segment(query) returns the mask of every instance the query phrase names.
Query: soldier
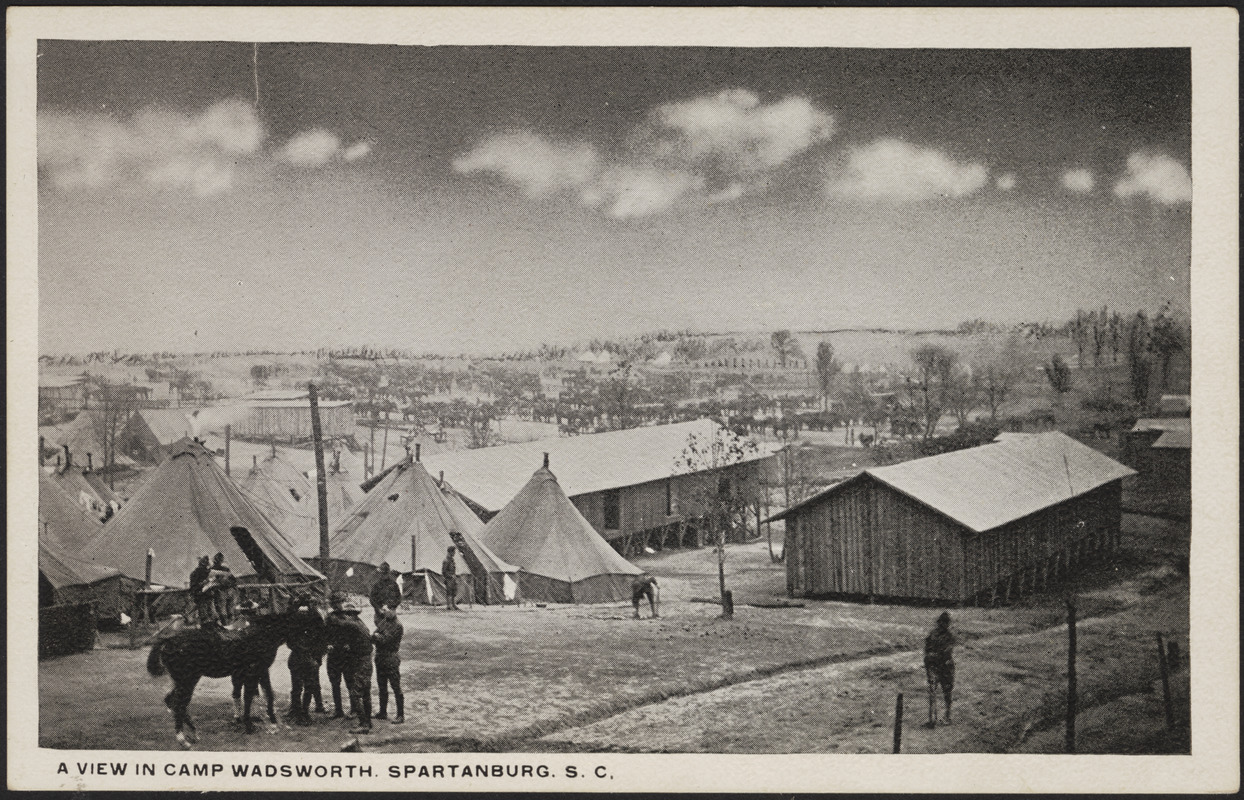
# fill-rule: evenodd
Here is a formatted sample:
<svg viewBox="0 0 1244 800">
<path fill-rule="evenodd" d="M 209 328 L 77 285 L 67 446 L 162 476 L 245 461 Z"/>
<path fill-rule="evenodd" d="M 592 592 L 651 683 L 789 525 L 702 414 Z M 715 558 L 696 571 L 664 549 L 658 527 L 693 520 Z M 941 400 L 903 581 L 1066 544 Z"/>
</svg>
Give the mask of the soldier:
<svg viewBox="0 0 1244 800">
<path fill-rule="evenodd" d="M 444 579 L 447 598 L 447 610 L 457 610 L 456 599 L 456 592 L 457 582 L 456 577 L 455 546 L 450 545 L 447 549 L 447 554 L 442 564 L 442 578 Z"/>
<path fill-rule="evenodd" d="M 400 645 L 403 634 L 403 627 L 397 618 L 395 609 L 385 606 L 380 609 L 376 629 L 371 636 L 375 647 L 375 658 L 376 676 L 379 694 L 379 713 L 375 714 L 375 719 L 387 719 L 388 691 L 391 685 L 396 706 L 392 725 L 404 724 L 404 697 L 400 683 Z"/>
<path fill-rule="evenodd" d="M 210 558 L 204 555 L 199 558 L 198 564 L 189 577 L 189 591 L 195 607 L 198 620 L 200 627 L 210 624 L 213 618 L 214 610 L 211 596 L 205 591 L 205 587 L 208 582 L 210 569 Z"/>
<path fill-rule="evenodd" d="M 951 724 L 951 710 L 955 668 L 953 657 L 953 650 L 956 640 L 950 629 L 951 618 L 948 612 L 944 612 L 938 617 L 936 627 L 925 639 L 924 661 L 928 686 L 929 719 L 926 727 L 935 727 L 937 718 L 936 707 L 936 695 L 939 684 L 944 695 L 945 713 L 945 722 Z"/>
<path fill-rule="evenodd" d="M 634 611 L 634 618 L 640 619 L 639 607 L 642 598 L 646 596 L 650 605 L 651 615 L 654 619 L 659 617 L 656 607 L 654 596 L 659 590 L 656 578 L 645 573 L 634 578 L 632 582 L 632 600 Z"/>
<path fill-rule="evenodd" d="M 351 704 L 358 712 L 358 726 L 350 732 L 357 734 L 371 733 L 371 703 L 372 647 L 371 632 L 359 617 L 360 609 L 352 602 L 348 600 L 340 605 L 340 612 L 330 616 L 329 652 L 342 654 L 341 670 L 349 691 Z"/>
<path fill-rule="evenodd" d="M 401 602 L 401 590 L 387 562 L 382 562 L 379 566 L 377 580 L 372 584 L 369 594 L 369 599 L 374 611 L 374 624 L 379 624 L 381 608 L 386 606 L 396 610 Z"/>
<path fill-rule="evenodd" d="M 326 622 L 326 637 L 327 671 L 334 703 L 333 719 L 344 717 L 342 703 L 341 683 L 343 678 L 347 655 L 344 649 L 339 650 L 335 646 L 340 630 L 339 626 L 346 624 L 348 616 L 343 609 L 349 597 L 343 592 L 332 592 L 329 600 L 331 611 Z M 354 696 L 349 693 L 349 684 L 347 680 L 347 691 L 350 701 L 350 714 L 354 716 L 358 712 Z"/>
<path fill-rule="evenodd" d="M 213 599 L 217 624 L 223 627 L 227 625 L 232 619 L 234 609 L 236 580 L 229 567 L 225 564 L 223 553 L 219 552 L 215 555 L 208 574 L 208 581 L 204 589 Z"/>
<path fill-rule="evenodd" d="M 319 680 L 320 667 L 327 643 L 319 626 L 308 624 L 304 630 L 300 630 L 289 638 L 287 645 L 290 651 L 287 663 L 291 675 L 290 716 L 298 725 L 311 725 L 310 708 L 313 699 L 317 704 L 317 711 L 324 712 Z M 299 613 L 307 615 L 308 621 L 316 612 L 308 599 L 299 598 L 294 601 Z"/>
</svg>

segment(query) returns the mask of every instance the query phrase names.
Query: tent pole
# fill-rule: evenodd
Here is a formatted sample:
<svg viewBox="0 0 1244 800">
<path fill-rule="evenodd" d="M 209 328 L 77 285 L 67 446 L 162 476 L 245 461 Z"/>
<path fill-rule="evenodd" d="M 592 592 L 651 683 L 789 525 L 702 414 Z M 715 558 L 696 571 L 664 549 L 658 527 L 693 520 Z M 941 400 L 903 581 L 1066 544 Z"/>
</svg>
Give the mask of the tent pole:
<svg viewBox="0 0 1244 800">
<path fill-rule="evenodd" d="M 319 554 L 321 571 L 327 576 L 328 562 L 330 557 L 329 544 L 326 474 L 324 459 L 321 428 L 316 389 L 314 383 L 309 383 L 308 388 L 317 479 L 318 518 L 319 526 Z"/>
</svg>

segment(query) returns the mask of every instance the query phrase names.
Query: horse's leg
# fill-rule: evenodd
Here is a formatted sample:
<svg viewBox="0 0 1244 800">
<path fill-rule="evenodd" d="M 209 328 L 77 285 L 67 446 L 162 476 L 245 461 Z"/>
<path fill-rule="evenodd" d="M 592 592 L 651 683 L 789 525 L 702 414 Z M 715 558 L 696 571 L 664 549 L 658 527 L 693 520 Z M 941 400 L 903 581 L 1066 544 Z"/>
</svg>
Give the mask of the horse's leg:
<svg viewBox="0 0 1244 800">
<path fill-rule="evenodd" d="M 244 699 L 244 706 L 243 721 L 246 734 L 250 734 L 254 732 L 254 724 L 251 716 L 251 712 L 253 701 L 258 691 L 258 681 L 254 678 L 249 677 L 245 680 L 243 693 Z"/>
<path fill-rule="evenodd" d="M 266 705 L 269 722 L 269 733 L 277 733 L 277 720 L 274 709 L 274 701 L 272 685 L 271 685 L 269 672 L 266 670 L 260 675 L 259 682 L 260 688 L 262 689 L 266 700 Z"/>
<path fill-rule="evenodd" d="M 232 677 L 232 697 L 234 705 L 234 722 L 241 722 L 243 712 L 242 701 L 243 679 L 240 674 L 235 673 Z"/>
</svg>

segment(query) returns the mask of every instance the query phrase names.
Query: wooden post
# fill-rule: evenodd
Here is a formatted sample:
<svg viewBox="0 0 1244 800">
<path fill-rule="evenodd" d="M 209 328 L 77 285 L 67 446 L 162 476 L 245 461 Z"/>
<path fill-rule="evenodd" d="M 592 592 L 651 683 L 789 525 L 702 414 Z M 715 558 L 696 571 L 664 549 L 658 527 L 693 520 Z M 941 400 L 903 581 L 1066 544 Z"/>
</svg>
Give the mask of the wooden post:
<svg viewBox="0 0 1244 800">
<path fill-rule="evenodd" d="M 386 407 L 385 412 L 385 426 L 382 444 L 382 452 L 380 470 L 383 471 L 385 467 L 385 463 L 387 455 L 387 441 L 389 430 L 389 411 Z"/>
<path fill-rule="evenodd" d="M 896 697 L 895 718 L 893 736 L 893 747 L 892 751 L 895 755 L 901 752 L 901 743 L 903 712 L 903 693 L 899 692 Z"/>
<path fill-rule="evenodd" d="M 1068 618 L 1068 689 L 1066 715 L 1065 748 L 1067 753 L 1072 754 L 1076 753 L 1075 742 L 1075 722 L 1077 699 L 1076 672 L 1076 609 L 1074 599 L 1068 598 L 1066 603 Z"/>
<path fill-rule="evenodd" d="M 231 425 L 225 425 L 225 472 L 228 477 L 231 473 L 230 462 L 231 429 Z"/>
<path fill-rule="evenodd" d="M 319 527 L 319 548 L 320 568 L 327 576 L 328 562 L 330 557 L 329 542 L 326 474 L 316 388 L 313 383 L 309 383 L 308 388 L 317 479 L 317 488 Z"/>
<path fill-rule="evenodd" d="M 410 538 L 411 550 L 411 572 L 413 574 L 417 567 L 417 534 L 412 534 Z"/>
<path fill-rule="evenodd" d="M 152 622 L 152 613 L 150 603 L 150 592 L 152 585 L 152 578 L 154 555 L 154 550 L 148 547 L 145 563 L 145 592 L 143 595 L 143 617 L 147 623 Z"/>
<path fill-rule="evenodd" d="M 1156 635 L 1162 684 L 1166 723 L 1168 730 L 1174 729 L 1174 720 L 1172 699 L 1169 676 L 1169 666 L 1164 645 L 1162 633 Z"/>
</svg>

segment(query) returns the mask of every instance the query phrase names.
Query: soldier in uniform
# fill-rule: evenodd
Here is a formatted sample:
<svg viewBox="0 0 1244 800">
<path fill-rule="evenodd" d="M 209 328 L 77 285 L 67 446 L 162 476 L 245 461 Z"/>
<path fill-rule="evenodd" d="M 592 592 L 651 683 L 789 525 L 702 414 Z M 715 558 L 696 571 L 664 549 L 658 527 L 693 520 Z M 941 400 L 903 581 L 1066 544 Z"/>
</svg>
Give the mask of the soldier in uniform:
<svg viewBox="0 0 1244 800">
<path fill-rule="evenodd" d="M 374 624 L 379 624 L 381 608 L 386 606 L 395 610 L 399 607 L 402 598 L 401 590 L 396 581 L 395 576 L 387 562 L 382 562 L 378 569 L 379 575 L 377 580 L 373 583 L 369 592 L 369 599 L 374 611 Z"/>
<path fill-rule="evenodd" d="M 447 554 L 442 564 L 442 577 L 444 581 L 447 598 L 447 610 L 457 610 L 456 599 L 456 592 L 457 584 L 456 575 L 455 546 L 450 545 L 447 549 Z"/>
<path fill-rule="evenodd" d="M 212 598 L 204 589 L 208 582 L 210 569 L 210 559 L 206 554 L 200 557 L 196 567 L 189 576 L 189 592 L 195 607 L 199 625 L 205 626 L 211 623 L 214 613 Z"/>
<path fill-rule="evenodd" d="M 289 638 L 287 645 L 290 651 L 287 663 L 291 678 L 291 695 L 290 716 L 298 725 L 311 725 L 310 708 L 313 699 L 317 705 L 317 711 L 324 712 L 319 677 L 320 668 L 327 643 L 320 626 L 308 624 L 305 630 L 301 630 Z M 316 612 L 308 599 L 296 598 L 295 603 L 299 613 L 307 615 L 308 621 Z"/>
<path fill-rule="evenodd" d="M 399 651 L 404 628 L 397 619 L 396 610 L 387 606 L 380 608 L 376 629 L 371 636 L 375 647 L 375 663 L 379 697 L 379 713 L 375 714 L 375 719 L 387 719 L 388 689 L 392 688 L 396 706 L 392 725 L 404 724 L 404 697 L 400 683 L 400 656 Z"/>
<path fill-rule="evenodd" d="M 326 632 L 327 672 L 334 703 L 333 718 L 344 718 L 341 687 L 347 655 L 346 651 L 335 646 L 341 630 L 340 626 L 346 624 L 348 617 L 343 608 L 348 599 L 346 593 L 337 591 L 332 593 L 329 600 L 331 610 L 326 622 Z M 347 691 L 350 701 L 350 714 L 354 716 L 358 712 L 354 696 L 349 693 L 349 684 L 347 680 Z"/>
<path fill-rule="evenodd" d="M 924 661 L 928 686 L 928 698 L 929 714 L 928 727 L 935 727 L 937 719 L 936 706 L 937 689 L 940 685 L 944 698 L 946 724 L 951 722 L 951 710 L 955 668 L 953 657 L 953 650 L 956 640 L 950 629 L 951 618 L 948 612 L 944 612 L 938 617 L 936 627 L 925 639 Z"/>
<path fill-rule="evenodd" d="M 359 616 L 360 610 L 352 601 L 341 603 L 339 614 L 330 615 L 329 626 L 329 652 L 342 655 L 341 670 L 349 691 L 351 703 L 358 713 L 358 726 L 350 732 L 358 734 L 371 733 L 371 700 L 372 650 L 371 632 Z"/>
</svg>

